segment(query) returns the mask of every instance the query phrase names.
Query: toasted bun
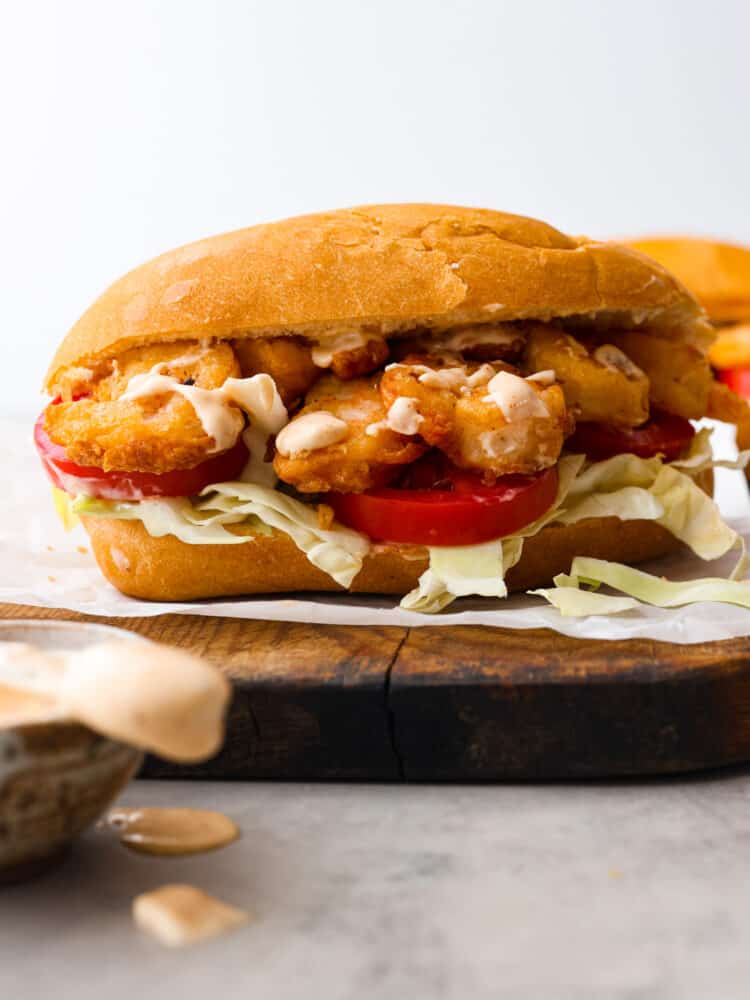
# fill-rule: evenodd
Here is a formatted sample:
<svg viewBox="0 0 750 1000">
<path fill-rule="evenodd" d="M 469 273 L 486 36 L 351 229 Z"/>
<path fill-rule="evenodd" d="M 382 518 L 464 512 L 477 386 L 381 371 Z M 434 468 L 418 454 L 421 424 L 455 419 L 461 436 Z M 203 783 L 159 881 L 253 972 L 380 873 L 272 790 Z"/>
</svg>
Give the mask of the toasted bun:
<svg viewBox="0 0 750 1000">
<path fill-rule="evenodd" d="M 215 597 L 302 591 L 342 591 L 328 575 L 316 568 L 285 534 L 257 535 L 242 545 L 188 545 L 171 536 L 152 538 L 140 522 L 113 519 L 83 518 L 99 568 L 112 585 L 127 595 L 147 600 L 178 601 Z M 584 555 L 634 564 L 672 552 L 680 543 L 662 527 L 650 521 L 621 521 L 616 518 L 595 518 L 569 526 L 551 525 L 525 542 L 521 561 L 509 572 L 507 582 L 511 592 L 549 584 L 557 573 L 568 572 L 574 557 Z M 392 545 L 377 545 L 368 556 L 350 591 L 357 593 L 404 595 L 413 588 L 428 565 L 427 549 Z"/>
<path fill-rule="evenodd" d="M 750 247 L 746 247 L 700 239 L 684 237 L 674 238 L 645 239 L 634 241 L 629 245 L 653 258 L 674 273 L 692 292 L 706 309 L 711 319 L 717 322 L 726 322 L 750 320 Z"/>
<path fill-rule="evenodd" d="M 61 370 L 119 354 L 128 347 L 198 338 L 241 338 L 293 333 L 314 338 L 329 330 L 366 326 L 388 335 L 420 324 L 437 328 L 463 323 L 576 317 L 617 326 L 646 325 L 679 331 L 675 335 L 704 344 L 708 342 L 702 311 L 688 291 L 665 268 L 630 247 L 566 236 L 540 221 L 488 210 L 421 204 L 373 206 L 315 214 L 241 230 L 197 242 L 158 257 L 124 276 L 107 290 L 76 323 L 59 348 L 47 373 L 46 388 L 53 388 Z"/>
</svg>

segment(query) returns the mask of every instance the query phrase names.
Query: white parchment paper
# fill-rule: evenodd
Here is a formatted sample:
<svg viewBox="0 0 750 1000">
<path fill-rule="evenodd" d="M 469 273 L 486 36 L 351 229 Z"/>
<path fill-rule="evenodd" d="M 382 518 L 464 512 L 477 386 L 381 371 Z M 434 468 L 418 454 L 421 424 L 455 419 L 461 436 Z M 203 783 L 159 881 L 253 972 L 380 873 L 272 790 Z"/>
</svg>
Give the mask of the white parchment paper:
<svg viewBox="0 0 750 1000">
<path fill-rule="evenodd" d="M 750 635 L 750 610 L 706 602 L 675 611 L 645 607 L 616 616 L 593 616 L 583 619 L 565 619 L 541 599 L 518 595 L 503 601 L 491 599 L 460 599 L 439 615 L 427 616 L 399 609 L 394 598 L 299 594 L 279 599 L 258 597 L 185 603 L 149 603 L 125 597 L 109 585 L 97 570 L 82 527 L 66 535 L 52 507 L 50 488 L 34 450 L 29 425 L 0 419 L 0 448 L 5 478 L 0 520 L 0 602 L 63 608 L 94 615 L 130 617 L 177 613 L 329 624 L 422 626 L 476 624 L 524 629 L 546 627 L 571 636 L 610 639 L 645 637 L 681 643 L 690 643 Z M 750 505 L 743 475 L 720 470 L 717 474 L 717 497 L 730 523 L 750 540 Z M 715 563 L 704 563 L 687 552 L 645 565 L 646 570 L 676 579 L 727 574 L 737 556 L 733 553 Z M 714 439 L 714 450 L 726 458 L 731 454 L 731 435 L 724 427 Z"/>
</svg>

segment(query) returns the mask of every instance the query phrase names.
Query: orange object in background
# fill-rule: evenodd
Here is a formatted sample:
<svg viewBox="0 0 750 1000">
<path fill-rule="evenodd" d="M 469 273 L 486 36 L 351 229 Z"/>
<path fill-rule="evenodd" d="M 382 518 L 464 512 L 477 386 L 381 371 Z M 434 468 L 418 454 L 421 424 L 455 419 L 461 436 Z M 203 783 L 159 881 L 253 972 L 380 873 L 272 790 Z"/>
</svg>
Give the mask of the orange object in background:
<svg viewBox="0 0 750 1000">
<path fill-rule="evenodd" d="M 657 260 L 671 271 L 690 289 L 706 310 L 718 333 L 709 353 L 712 365 L 717 369 L 719 380 L 743 398 L 750 400 L 750 247 L 690 237 L 648 238 L 628 241 L 631 246 Z M 737 444 L 740 449 L 750 448 L 750 423 L 739 423 L 737 429 Z"/>
<path fill-rule="evenodd" d="M 719 370 L 750 367 L 750 247 L 724 243 L 689 237 L 652 238 L 629 241 L 630 245 L 660 262 L 677 276 L 697 297 L 720 332 L 710 352 L 712 364 Z M 743 379 L 741 385 L 749 388 L 748 379 Z M 736 391 L 735 384 L 723 378 Z M 742 393 L 750 398 L 750 391 Z"/>
</svg>

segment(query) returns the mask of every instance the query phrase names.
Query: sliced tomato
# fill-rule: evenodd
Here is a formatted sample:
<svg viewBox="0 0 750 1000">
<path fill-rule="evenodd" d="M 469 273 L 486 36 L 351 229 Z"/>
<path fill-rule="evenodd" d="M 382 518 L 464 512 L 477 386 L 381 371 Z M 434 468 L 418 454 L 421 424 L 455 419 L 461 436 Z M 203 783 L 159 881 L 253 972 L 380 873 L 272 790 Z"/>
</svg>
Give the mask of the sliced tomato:
<svg viewBox="0 0 750 1000">
<path fill-rule="evenodd" d="M 441 463 L 433 468 L 429 461 L 416 464 L 409 474 L 410 478 L 420 484 L 420 488 L 388 488 L 357 494 L 329 494 L 326 499 L 342 523 L 363 533 L 373 540 L 436 546 L 455 546 L 475 544 L 513 534 L 545 513 L 555 500 L 558 483 L 557 469 L 553 467 L 533 476 L 510 475 L 500 478 L 491 486 L 484 485 L 480 477 Z M 428 485 L 432 477 L 434 489 Z"/>
<path fill-rule="evenodd" d="M 209 484 L 235 479 L 246 465 L 249 453 L 241 437 L 231 449 L 212 457 L 192 468 L 177 470 L 159 474 L 113 470 L 107 471 L 97 467 L 82 466 L 68 459 L 64 448 L 54 443 L 44 429 L 44 413 L 37 420 L 34 429 L 34 441 L 47 474 L 55 486 L 71 494 L 83 494 L 104 499 L 123 500 L 139 500 L 150 497 L 170 497 L 187 496 L 198 493 Z"/>
<path fill-rule="evenodd" d="M 746 399 L 750 399 L 750 367 L 736 367 L 718 371 L 718 377 L 720 381 L 726 385 L 738 395 Z"/>
<path fill-rule="evenodd" d="M 600 461 L 621 453 L 630 453 L 642 458 L 649 458 L 661 454 L 668 462 L 676 459 L 683 453 L 695 434 L 693 426 L 684 418 L 652 410 L 650 420 L 640 427 L 628 429 L 595 423 L 578 423 L 574 434 L 566 440 L 566 449 L 571 452 L 582 454 L 595 461 Z"/>
</svg>

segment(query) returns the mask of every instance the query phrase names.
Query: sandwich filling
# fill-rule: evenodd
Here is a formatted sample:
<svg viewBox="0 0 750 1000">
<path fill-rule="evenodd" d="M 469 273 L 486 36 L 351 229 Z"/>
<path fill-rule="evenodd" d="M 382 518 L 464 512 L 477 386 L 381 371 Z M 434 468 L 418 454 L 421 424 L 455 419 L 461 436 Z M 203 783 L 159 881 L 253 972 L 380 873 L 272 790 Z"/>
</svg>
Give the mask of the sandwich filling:
<svg viewBox="0 0 750 1000">
<path fill-rule="evenodd" d="M 341 330 L 312 342 L 295 335 L 145 346 L 61 372 L 53 399 L 37 423 L 34 440 L 66 514 L 139 519 L 153 536 L 172 534 L 189 544 L 241 544 L 259 533 L 284 532 L 319 567 L 345 588 L 352 585 L 370 548 L 384 543 L 429 549 L 430 566 L 404 606 L 433 612 L 463 594 L 505 596 L 504 574 L 521 558 L 523 540 L 549 524 L 609 516 L 657 521 L 708 560 L 740 543 L 695 480 L 713 465 L 706 431 L 696 435 L 690 421 L 706 416 L 738 422 L 746 420 L 747 406 L 714 379 L 706 356 L 689 343 L 637 329 L 600 331 L 579 324 L 516 322 L 414 330 L 388 340 L 377 330 Z"/>
</svg>

